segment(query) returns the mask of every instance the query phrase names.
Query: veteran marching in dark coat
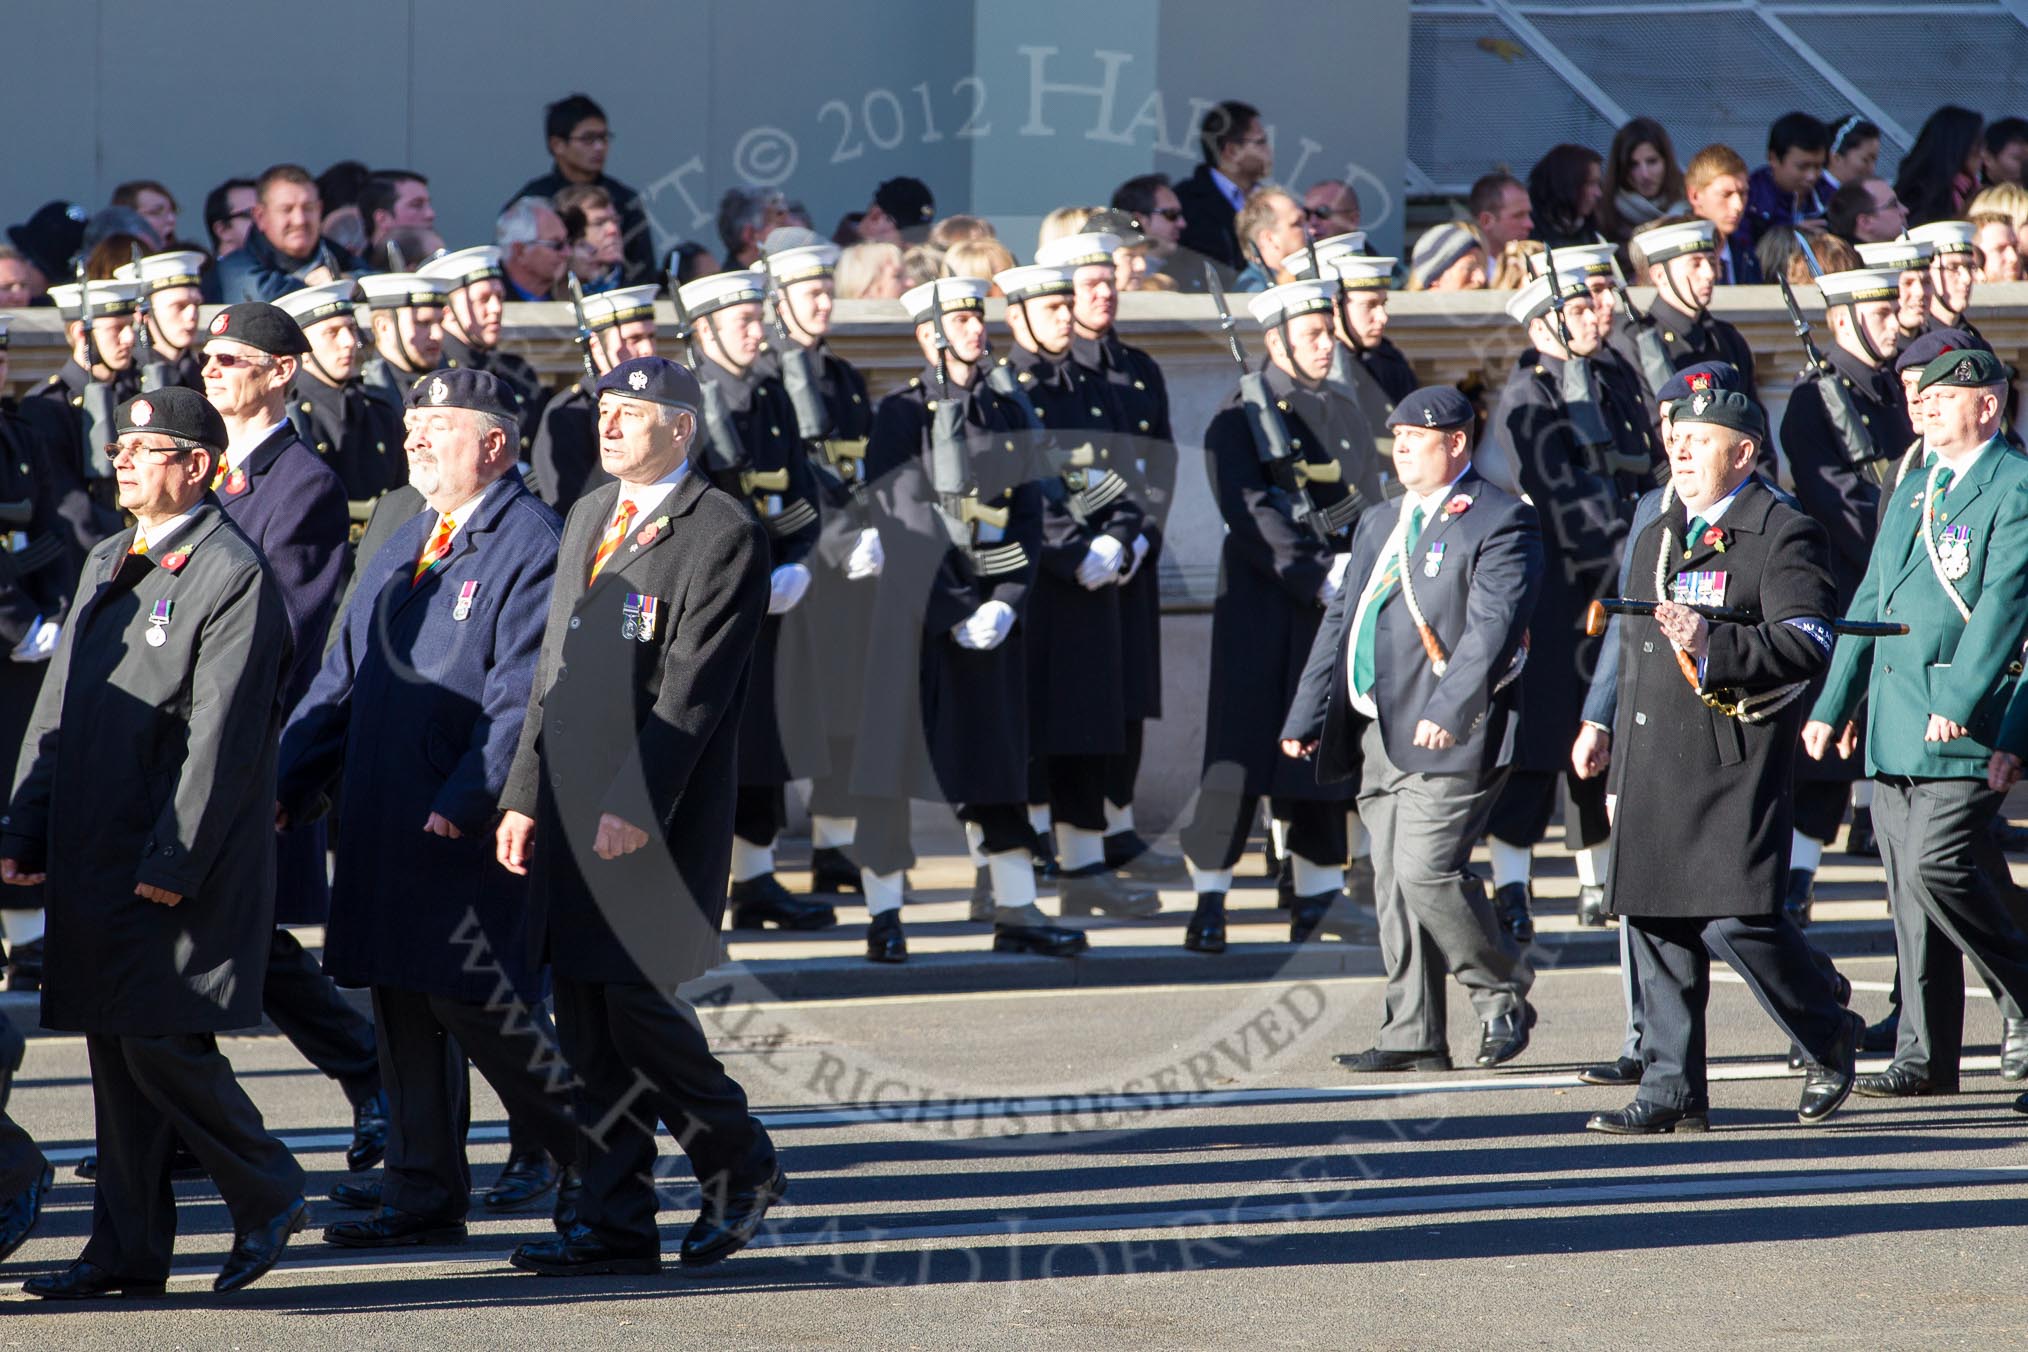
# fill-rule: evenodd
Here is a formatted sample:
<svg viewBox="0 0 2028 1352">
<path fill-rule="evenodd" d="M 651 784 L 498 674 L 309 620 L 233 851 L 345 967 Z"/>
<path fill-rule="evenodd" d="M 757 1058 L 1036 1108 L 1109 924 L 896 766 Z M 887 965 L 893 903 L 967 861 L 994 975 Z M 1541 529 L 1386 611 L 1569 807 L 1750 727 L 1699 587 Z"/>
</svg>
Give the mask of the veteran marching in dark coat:
<svg viewBox="0 0 2028 1352">
<path fill-rule="evenodd" d="M 336 475 L 298 439 L 286 416 L 287 390 L 307 343 L 296 320 L 274 305 L 256 301 L 228 306 L 211 319 L 205 341 L 206 396 L 224 417 L 230 437 L 211 485 L 227 514 L 264 554 L 287 609 L 293 655 L 283 674 L 281 697 L 285 714 L 294 708 L 317 671 L 346 568 L 348 523 L 344 490 Z M 384 1106 L 372 1025 L 345 1001 L 317 963 L 288 929 L 275 928 L 268 970 L 267 1014 L 309 1060 L 341 1085 L 355 1112 L 355 1142 L 347 1164 L 361 1170 L 379 1159 L 385 1132 Z M 277 854 L 276 925 L 320 924 L 329 914 L 325 830 L 319 821 L 282 833 Z"/>
<path fill-rule="evenodd" d="M 660 1270 L 652 1121 L 670 1124 L 704 1189 L 703 1213 L 681 1245 L 686 1267 L 718 1261 L 746 1243 L 785 1186 L 772 1143 L 709 1048 L 695 1013 L 673 990 L 718 962 L 737 778 L 736 735 L 768 592 L 766 532 L 687 459 L 696 443 L 700 385 L 683 366 L 650 356 L 620 363 L 599 382 L 603 461 L 618 479 L 585 497 L 567 518 L 532 696 L 502 800 L 497 855 L 510 872 L 530 874 L 529 940 L 552 967 L 558 1032 L 580 1084 L 575 1100 L 580 1123 L 601 1124 L 603 1135 L 579 1134 L 579 1223 L 557 1240 L 523 1244 L 513 1264 L 548 1276 Z"/>
<path fill-rule="evenodd" d="M 811 566 L 810 594 L 798 609 L 804 621 L 787 636 L 794 641 L 784 659 L 810 675 L 809 699 L 826 738 L 821 764 L 809 769 L 813 892 L 865 891 L 867 881 L 851 852 L 862 810 L 850 789 L 873 611 L 884 555 L 870 505 L 866 454 L 875 411 L 864 375 L 828 347 L 839 247 L 800 227 L 786 226 L 769 233 L 760 265 L 770 275 L 772 340 L 760 363 L 788 394 L 817 486 L 819 541 L 804 561 Z"/>
<path fill-rule="evenodd" d="M 855 848 L 878 885 L 869 889 L 869 952 L 900 958 L 900 873 L 913 862 L 907 831 L 909 799 L 946 803 L 963 819 L 984 898 L 991 900 L 995 949 L 1070 956 L 1086 946 L 1082 932 L 1050 925 L 1035 904 L 1034 835 L 1025 810 L 1029 774 L 1024 614 L 1041 540 L 1041 507 L 1029 434 L 1019 405 L 991 389 L 983 371 L 985 278 L 949 278 L 916 287 L 901 298 L 931 367 L 879 403 L 867 454 L 885 559 L 871 639 L 853 789 L 878 809 L 861 822 Z"/>
<path fill-rule="evenodd" d="M 1586 276 L 1577 270 L 1559 272 L 1554 292 L 1546 275 L 1533 280 L 1506 305 L 1509 315 L 1527 328 L 1535 356 L 1525 356 L 1506 384 L 1474 464 L 1495 485 L 1526 495 L 1541 514 L 1546 570 L 1532 628 L 1530 659 L 1522 677 L 1518 742 L 1513 769 L 1490 824 L 1496 904 L 1516 937 L 1533 934 L 1528 916 L 1531 851 L 1545 836 L 1562 781 L 1565 840 L 1578 856 L 1580 922 L 1602 924 L 1604 843 L 1608 833 L 1602 784 L 1573 776 L 1568 752 L 1580 726 L 1584 693 L 1598 660 L 1599 640 L 1585 636 L 1582 619 L 1589 602 L 1610 594 L 1632 503 L 1649 481 L 1660 452 L 1645 408 L 1620 365 L 1595 363 L 1599 318 Z"/>
<path fill-rule="evenodd" d="M 232 1291 L 265 1273 L 305 1218 L 302 1169 L 267 1129 L 215 1043 L 215 1033 L 259 1024 L 274 900 L 273 778 L 282 707 L 278 686 L 292 649 L 286 608 L 260 553 L 204 490 L 226 426 L 201 396 L 176 386 L 125 402 L 116 411 L 120 501 L 139 523 L 99 544 L 87 562 L 77 602 L 44 683 L 0 831 L 0 873 L 9 882 L 46 873 L 51 934 L 41 1009 L 46 1028 L 84 1034 L 91 1058 L 99 1158 L 90 1242 L 70 1269 L 30 1280 L 29 1293 L 51 1298 L 159 1293 L 169 1272 L 176 1219 L 169 1167 L 174 1140 L 184 1141 L 225 1197 L 237 1238 L 215 1288 Z"/>
<path fill-rule="evenodd" d="M 1662 603 L 1653 618 L 1622 616 L 1611 784 L 1617 798 L 1607 905 L 1625 921 L 1642 1016 L 1640 1089 L 1630 1107 L 1590 1118 L 1588 1128 L 1618 1135 L 1705 1129 L 1709 1106 L 1705 1046 L 1705 1009 L 1712 952 L 1735 967 L 1809 1062 L 1797 1118 L 1807 1126 L 1828 1118 L 1851 1092 L 1861 1020 L 1844 1010 L 1834 974 L 1818 961 L 1783 908 L 1791 831 L 1789 796 L 1805 693 L 1829 661 L 1834 603 L 1822 527 L 1783 501 L 1752 472 L 1766 426 L 1759 407 L 1737 392 L 1699 390 L 1675 405 L 1672 488 L 1631 548 L 1627 590 L 1632 599 Z M 1692 605 L 1742 610 L 1752 618 L 1731 622 L 1705 619 Z"/>
<path fill-rule="evenodd" d="M 491 827 L 520 734 L 548 605 L 562 523 L 518 479 L 518 412 L 505 383 L 481 371 L 433 376 L 417 394 L 411 440 L 419 478 L 443 506 L 411 519 L 360 570 L 359 602 L 346 612 L 324 666 L 284 732 L 278 803 L 288 819 L 303 820 L 335 785 L 342 785 L 326 968 L 337 980 L 373 990 L 379 1045 L 394 1123 L 376 1217 L 333 1226 L 326 1238 L 345 1247 L 379 1247 L 462 1238 L 471 1182 L 461 1127 L 469 1114 L 462 1059 L 468 1057 L 552 1156 L 569 1164 L 576 1152 L 553 1032 L 540 1008 L 544 985 L 527 952 L 525 881 L 494 869 Z"/>
<path fill-rule="evenodd" d="M 1369 428 L 1361 412 L 1325 383 L 1335 344 L 1332 313 L 1339 287 L 1335 280 L 1308 280 L 1278 287 L 1249 298 L 1250 309 L 1266 334 L 1270 362 L 1229 397 L 1205 433 L 1207 469 L 1225 527 L 1213 620 L 1202 781 L 1197 808 L 1182 837 L 1202 915 L 1219 914 L 1261 797 L 1269 797 L 1274 817 L 1289 822 L 1288 844 L 1297 892 L 1291 915 L 1291 939 L 1306 940 L 1342 891 L 1347 850 L 1345 818 L 1354 789 L 1347 783 L 1320 784 L 1310 765 L 1282 756 L 1278 746 L 1284 717 L 1295 697 L 1326 604 L 1348 581 L 1350 526 L 1380 495 Z M 1281 430 L 1290 463 L 1268 464 L 1259 430 L 1264 418 Z"/>
<path fill-rule="evenodd" d="M 1530 1042 L 1532 972 L 1519 942 L 1498 923 L 1482 881 L 1467 867 L 1514 754 L 1513 716 L 1527 628 L 1542 573 L 1540 530 L 1533 507 L 1483 480 L 1471 467 L 1472 404 L 1452 387 L 1413 390 L 1395 409 L 1393 467 L 1406 492 L 1402 499 L 1369 507 L 1355 528 L 1345 583 L 1330 600 L 1281 734 L 1283 749 L 1314 757 L 1319 782 L 1357 780 L 1360 817 L 1371 835 L 1380 944 L 1388 980 L 1382 1028 L 1374 1048 L 1336 1059 L 1355 1073 L 1450 1067 L 1443 980 L 1447 971 L 1468 988 L 1483 1030 L 1475 1061 L 1486 1068 L 1515 1059 Z"/>
<path fill-rule="evenodd" d="M 1104 861 L 1125 877 L 1148 882 L 1181 882 L 1187 875 L 1182 858 L 1151 847 L 1138 830 L 1133 810 L 1146 722 L 1163 714 L 1159 574 L 1165 528 L 1175 490 L 1178 461 L 1166 383 L 1159 364 L 1143 350 L 1124 341 L 1116 330 L 1117 296 L 1113 256 L 1120 238 L 1110 232 L 1112 212 L 1086 222 L 1086 231 L 1043 246 L 1036 254 L 1036 265 L 1074 268 L 1072 361 L 1102 378 L 1108 398 L 1102 403 L 1112 434 L 1108 441 L 1112 470 L 1125 478 L 1143 514 L 1130 572 L 1118 586 L 1126 721 L 1123 752 L 1108 758 L 1105 791 L 1107 820 Z"/>
<path fill-rule="evenodd" d="M 699 467 L 725 494 L 747 505 L 767 532 L 771 573 L 768 611 L 754 655 L 739 736 L 739 794 L 734 827 L 730 903 L 734 928 L 822 928 L 836 922 L 828 904 L 791 896 L 774 876 L 774 841 L 786 823 L 785 787 L 789 781 L 822 770 L 827 748 L 816 689 L 820 675 L 808 611 L 801 605 L 812 578 L 807 560 L 820 535 L 817 480 L 788 393 L 769 367 L 755 365 L 762 354 L 761 303 L 767 288 L 766 273 L 750 270 L 719 273 L 680 288 L 705 402 L 695 455 Z"/>
</svg>

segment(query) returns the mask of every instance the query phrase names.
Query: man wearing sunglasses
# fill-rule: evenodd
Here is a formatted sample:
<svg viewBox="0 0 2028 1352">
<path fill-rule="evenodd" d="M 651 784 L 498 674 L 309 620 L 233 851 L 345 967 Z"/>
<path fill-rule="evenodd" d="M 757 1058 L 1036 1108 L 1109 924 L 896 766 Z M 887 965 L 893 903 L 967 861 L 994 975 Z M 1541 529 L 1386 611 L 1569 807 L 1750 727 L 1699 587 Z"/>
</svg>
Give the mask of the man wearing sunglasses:
<svg viewBox="0 0 2028 1352">
<path fill-rule="evenodd" d="M 204 395 L 223 418 L 228 437 L 208 482 L 227 513 L 266 557 L 286 608 L 294 655 L 281 674 L 281 708 L 286 717 L 314 678 L 343 578 L 348 527 L 345 489 L 337 474 L 298 438 L 286 415 L 288 391 L 310 346 L 297 322 L 275 304 L 246 302 L 226 307 L 210 320 L 204 346 Z M 277 841 L 277 905 L 267 968 L 266 1014 L 319 1070 L 340 1083 L 354 1109 L 354 1136 L 346 1161 L 353 1170 L 370 1168 L 383 1154 L 388 1119 L 372 1025 L 344 1000 L 316 961 L 283 925 L 324 924 L 328 910 L 325 833 L 320 822 L 284 832 Z"/>
<path fill-rule="evenodd" d="M 83 1035 L 89 1053 L 100 1159 L 90 1237 L 72 1266 L 30 1279 L 27 1293 L 47 1299 L 161 1295 L 170 1269 L 177 1217 L 170 1179 L 173 1140 L 187 1142 L 229 1208 L 236 1239 L 213 1289 L 235 1291 L 266 1273 L 307 1217 L 301 1166 L 268 1130 L 217 1044 L 216 1034 L 261 1022 L 274 893 L 270 815 L 281 712 L 278 683 L 290 660 L 290 627 L 284 599 L 259 551 L 207 491 L 228 431 L 223 418 L 196 392 L 172 386 L 128 399 L 116 409 L 112 459 L 120 504 L 137 522 L 92 550 L 80 595 L 40 694 L 8 807 L 0 817 L 0 879 L 13 886 L 45 882 L 51 920 L 41 1013 L 45 1028 Z"/>
</svg>

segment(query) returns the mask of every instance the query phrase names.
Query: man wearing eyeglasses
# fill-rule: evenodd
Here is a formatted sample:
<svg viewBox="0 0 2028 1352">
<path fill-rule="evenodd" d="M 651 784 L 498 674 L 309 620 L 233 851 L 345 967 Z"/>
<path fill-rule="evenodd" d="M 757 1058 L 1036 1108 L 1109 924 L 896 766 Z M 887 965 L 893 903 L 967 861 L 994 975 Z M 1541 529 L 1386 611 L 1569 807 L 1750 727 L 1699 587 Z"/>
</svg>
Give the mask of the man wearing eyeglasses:
<svg viewBox="0 0 2028 1352">
<path fill-rule="evenodd" d="M 1258 109 L 1239 100 L 1227 100 L 1208 108 L 1198 128 L 1203 160 L 1189 178 L 1176 185 L 1175 192 L 1186 219 L 1180 238 L 1180 245 L 1222 266 L 1230 277 L 1248 265 L 1234 222 L 1255 186 L 1271 177 L 1274 154 Z"/>
<path fill-rule="evenodd" d="M 624 240 L 625 255 L 624 282 L 630 284 L 651 280 L 656 276 L 653 236 L 638 192 L 603 172 L 613 138 L 603 108 L 584 94 L 572 94 L 546 107 L 545 126 L 548 149 L 553 161 L 553 171 L 532 179 L 511 195 L 510 201 L 528 196 L 548 200 L 570 184 L 594 184 L 606 190 L 618 212 Z"/>
<path fill-rule="evenodd" d="M 161 1295 L 169 1273 L 177 1219 L 170 1179 L 173 1140 L 186 1141 L 228 1205 L 236 1240 L 213 1289 L 233 1292 L 267 1273 L 307 1216 L 301 1167 L 266 1127 L 217 1045 L 216 1034 L 260 1023 L 274 894 L 271 804 L 281 713 L 278 686 L 292 649 L 286 603 L 259 551 L 207 491 L 228 432 L 222 417 L 195 392 L 175 386 L 137 396 L 117 407 L 112 454 L 120 504 L 138 523 L 98 544 L 86 564 L 80 602 L 51 661 L 0 827 L 0 881 L 46 884 L 51 922 L 41 1013 L 45 1028 L 82 1034 L 89 1054 L 100 1155 L 90 1237 L 76 1263 L 28 1281 L 27 1293 L 47 1299 Z"/>
<path fill-rule="evenodd" d="M 501 214 L 496 223 L 496 242 L 502 251 L 502 269 L 510 301 L 540 302 L 554 299 L 568 267 L 568 235 L 562 219 L 546 199 L 527 197 L 514 200 Z"/>
<path fill-rule="evenodd" d="M 228 514 L 265 555 L 286 607 L 294 657 L 282 671 L 280 699 L 284 716 L 299 702 L 316 672 L 343 579 L 348 528 L 345 488 L 336 473 L 298 438 L 286 415 L 288 391 L 309 345 L 296 321 L 274 304 L 247 302 L 226 307 L 209 322 L 202 371 L 206 397 L 223 418 L 228 436 L 209 483 Z M 319 822 L 283 833 L 278 840 L 276 922 L 267 967 L 266 1013 L 307 1058 L 342 1086 L 354 1109 L 354 1138 L 346 1162 L 354 1170 L 370 1168 L 383 1154 L 388 1120 L 372 1026 L 346 1002 L 315 960 L 283 925 L 324 924 L 328 909 L 324 829 Z"/>
</svg>

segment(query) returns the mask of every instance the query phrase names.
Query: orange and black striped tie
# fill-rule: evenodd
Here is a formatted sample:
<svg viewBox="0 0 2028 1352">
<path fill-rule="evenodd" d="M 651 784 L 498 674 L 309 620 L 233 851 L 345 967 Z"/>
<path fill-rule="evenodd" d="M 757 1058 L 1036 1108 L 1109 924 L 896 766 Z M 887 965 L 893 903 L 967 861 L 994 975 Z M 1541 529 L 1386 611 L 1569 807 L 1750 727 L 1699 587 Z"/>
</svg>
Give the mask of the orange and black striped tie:
<svg viewBox="0 0 2028 1352">
<path fill-rule="evenodd" d="M 449 553 L 452 535 L 456 527 L 455 521 L 447 516 L 440 516 L 439 521 L 420 556 L 412 577 L 412 587 L 416 585 Z"/>
<path fill-rule="evenodd" d="M 601 540 L 592 560 L 587 586 L 596 580 L 603 567 L 625 538 L 637 511 L 635 503 L 630 500 L 622 500 L 613 520 Z"/>
</svg>

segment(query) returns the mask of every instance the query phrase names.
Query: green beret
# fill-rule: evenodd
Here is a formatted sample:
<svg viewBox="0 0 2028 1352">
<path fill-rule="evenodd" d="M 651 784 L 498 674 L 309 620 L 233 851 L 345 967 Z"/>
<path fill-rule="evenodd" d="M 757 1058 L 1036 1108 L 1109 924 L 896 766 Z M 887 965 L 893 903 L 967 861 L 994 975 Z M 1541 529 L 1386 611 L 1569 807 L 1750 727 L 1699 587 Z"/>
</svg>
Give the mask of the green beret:
<svg viewBox="0 0 2028 1352">
<path fill-rule="evenodd" d="M 1724 389 L 1696 389 L 1686 398 L 1676 400 L 1672 409 L 1672 422 L 1678 427 L 1698 423 L 1722 426 L 1757 439 L 1765 437 L 1765 418 L 1760 406 L 1743 393 Z"/>
<path fill-rule="evenodd" d="M 1974 349 L 1947 352 L 1937 357 L 1924 367 L 1917 385 L 1918 392 L 1937 386 L 1973 387 L 1980 388 L 2005 383 L 2009 378 L 2006 369 L 1991 352 Z"/>
</svg>

